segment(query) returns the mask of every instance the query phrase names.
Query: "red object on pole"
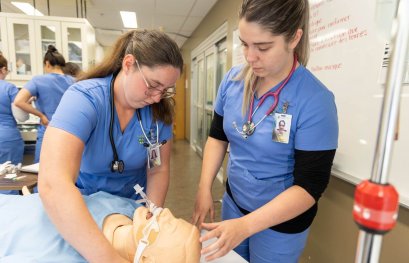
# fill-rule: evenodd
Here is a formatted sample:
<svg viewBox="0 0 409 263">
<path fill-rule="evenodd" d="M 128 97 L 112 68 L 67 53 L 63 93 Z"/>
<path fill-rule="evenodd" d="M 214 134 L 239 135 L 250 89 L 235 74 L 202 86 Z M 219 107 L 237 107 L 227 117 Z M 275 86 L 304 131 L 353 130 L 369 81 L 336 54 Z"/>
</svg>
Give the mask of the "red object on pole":
<svg viewBox="0 0 409 263">
<path fill-rule="evenodd" d="M 386 233 L 392 229 L 396 223 L 399 205 L 398 200 L 398 193 L 392 185 L 388 184 L 385 185 L 374 183 L 368 180 L 365 180 L 356 187 L 353 214 L 354 219 L 361 229 L 365 230 L 367 232 L 378 234 L 382 234 Z"/>
</svg>

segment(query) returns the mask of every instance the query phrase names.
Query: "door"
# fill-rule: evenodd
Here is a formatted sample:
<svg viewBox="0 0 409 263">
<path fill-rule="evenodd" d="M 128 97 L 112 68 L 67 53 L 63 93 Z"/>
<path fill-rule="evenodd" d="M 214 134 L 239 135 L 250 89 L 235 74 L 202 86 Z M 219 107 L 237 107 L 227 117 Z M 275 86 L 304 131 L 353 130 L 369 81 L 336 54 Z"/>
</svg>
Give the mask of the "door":
<svg viewBox="0 0 409 263">
<path fill-rule="evenodd" d="M 49 45 L 56 47 L 59 53 L 63 54 L 62 50 L 61 37 L 61 23 L 57 21 L 35 21 L 35 25 L 36 31 L 35 29 L 37 44 L 37 50 L 41 50 L 41 54 L 36 53 L 37 55 L 37 68 L 43 69 L 43 59 Z M 67 60 L 65 56 L 63 57 Z"/>
<path fill-rule="evenodd" d="M 7 21 L 7 28 L 9 37 L 9 51 L 10 59 L 9 57 L 10 65 L 10 78 L 17 80 L 29 80 L 33 75 L 37 73 L 37 66 L 35 62 L 36 46 L 34 40 L 34 21 L 30 20 L 15 18 L 8 18 Z"/>
<path fill-rule="evenodd" d="M 86 69 L 88 64 L 87 57 L 87 51 L 85 43 L 85 32 L 84 25 L 79 23 L 72 23 L 62 22 L 62 49 L 65 60 L 79 65 L 82 69 Z"/>
</svg>

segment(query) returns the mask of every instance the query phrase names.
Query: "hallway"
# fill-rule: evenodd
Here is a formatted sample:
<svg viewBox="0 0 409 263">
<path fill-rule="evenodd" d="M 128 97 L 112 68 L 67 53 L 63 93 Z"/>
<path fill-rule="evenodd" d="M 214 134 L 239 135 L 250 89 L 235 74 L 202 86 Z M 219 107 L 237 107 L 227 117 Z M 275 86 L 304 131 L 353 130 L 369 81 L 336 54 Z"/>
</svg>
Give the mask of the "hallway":
<svg viewBox="0 0 409 263">
<path fill-rule="evenodd" d="M 186 140 L 178 140 L 173 142 L 171 158 L 170 184 L 165 204 L 165 207 L 169 208 L 176 217 L 182 218 L 190 222 L 193 211 L 201 170 L 202 160 L 194 150 L 190 146 Z M 215 179 L 212 192 L 215 208 L 215 221 L 220 221 L 220 216 L 221 204 L 219 201 L 222 197 L 224 190 L 222 183 L 219 180 Z"/>
</svg>

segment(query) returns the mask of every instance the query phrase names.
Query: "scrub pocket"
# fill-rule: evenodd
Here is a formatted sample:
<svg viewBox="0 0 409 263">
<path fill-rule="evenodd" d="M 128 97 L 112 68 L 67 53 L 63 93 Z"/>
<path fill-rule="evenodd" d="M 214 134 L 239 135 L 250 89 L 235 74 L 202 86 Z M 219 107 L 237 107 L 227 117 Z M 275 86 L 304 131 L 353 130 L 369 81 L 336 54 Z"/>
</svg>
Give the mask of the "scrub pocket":
<svg viewBox="0 0 409 263">
<path fill-rule="evenodd" d="M 243 208 L 247 210 L 252 211 L 260 207 L 270 201 L 275 197 L 286 189 L 285 184 L 283 178 L 267 178 L 262 180 L 257 178 L 253 175 L 246 169 L 240 171 L 239 172 L 237 168 L 236 172 L 232 171 L 229 175 L 229 184 L 235 201 Z"/>
</svg>

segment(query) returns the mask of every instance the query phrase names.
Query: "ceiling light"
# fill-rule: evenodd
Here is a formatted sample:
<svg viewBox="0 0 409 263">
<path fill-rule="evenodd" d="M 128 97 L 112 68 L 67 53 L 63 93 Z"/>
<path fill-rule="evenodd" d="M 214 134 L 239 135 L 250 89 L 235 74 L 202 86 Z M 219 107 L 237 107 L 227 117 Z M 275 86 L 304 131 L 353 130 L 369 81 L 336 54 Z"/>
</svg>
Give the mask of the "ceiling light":
<svg viewBox="0 0 409 263">
<path fill-rule="evenodd" d="M 126 28 L 137 28 L 137 23 L 136 14 L 135 12 L 121 11 L 120 10 L 121 19 L 122 17 L 123 26 Z"/>
<path fill-rule="evenodd" d="M 28 15 L 43 16 L 45 16 L 39 10 L 35 9 L 32 5 L 28 3 L 18 2 L 11 2 L 12 4 L 18 8 L 23 12 Z"/>
</svg>

